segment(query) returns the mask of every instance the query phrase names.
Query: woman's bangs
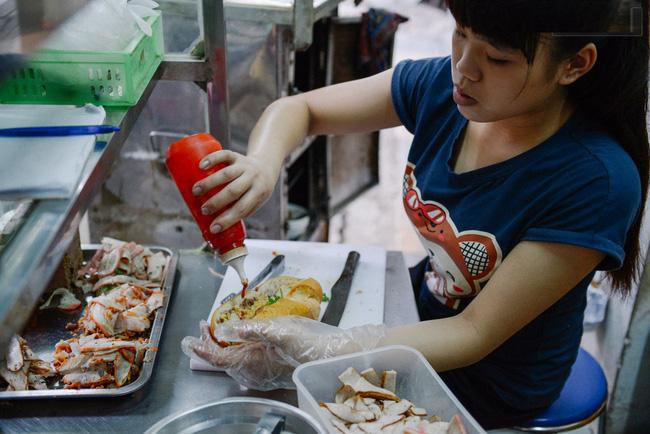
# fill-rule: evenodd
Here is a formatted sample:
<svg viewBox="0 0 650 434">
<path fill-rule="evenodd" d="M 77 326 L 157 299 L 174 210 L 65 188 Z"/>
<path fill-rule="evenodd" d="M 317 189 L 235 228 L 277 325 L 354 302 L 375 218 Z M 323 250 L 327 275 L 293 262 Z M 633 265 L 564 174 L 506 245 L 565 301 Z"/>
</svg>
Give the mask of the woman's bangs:
<svg viewBox="0 0 650 434">
<path fill-rule="evenodd" d="M 539 32 L 531 31 L 531 15 L 535 10 L 530 1 L 518 0 L 447 0 L 448 7 L 459 25 L 469 28 L 475 33 L 484 37 L 492 44 L 498 47 L 503 46 L 522 51 L 529 63 L 533 62 L 539 37 Z"/>
<path fill-rule="evenodd" d="M 532 63 L 541 33 L 552 33 L 556 36 L 599 35 L 609 32 L 614 19 L 619 15 L 629 18 L 630 13 L 619 0 L 447 0 L 447 4 L 453 16 L 459 24 L 486 38 L 496 46 L 502 45 L 515 49 L 521 50 L 530 63 Z"/>
</svg>

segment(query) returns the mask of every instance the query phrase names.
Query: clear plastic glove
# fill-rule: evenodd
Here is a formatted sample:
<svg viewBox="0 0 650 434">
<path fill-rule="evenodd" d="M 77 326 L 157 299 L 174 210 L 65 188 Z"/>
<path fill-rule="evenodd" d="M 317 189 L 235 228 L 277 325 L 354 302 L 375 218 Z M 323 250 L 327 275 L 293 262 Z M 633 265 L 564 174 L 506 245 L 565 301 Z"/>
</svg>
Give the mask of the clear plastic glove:
<svg viewBox="0 0 650 434">
<path fill-rule="evenodd" d="M 183 351 L 190 357 L 197 357 L 223 370 L 240 384 L 252 389 L 267 391 L 280 388 L 291 389 L 295 388 L 291 378 L 294 368 L 302 363 L 375 348 L 386 335 L 386 327 L 382 325 L 367 325 L 350 328 L 345 330 L 302 317 L 290 316 L 261 320 L 239 321 L 226 323 L 215 330 L 216 337 L 220 340 L 237 343 L 228 347 L 222 347 L 216 344 L 210 334 L 207 323 L 201 322 L 202 338 L 187 337 L 182 340 Z"/>
</svg>

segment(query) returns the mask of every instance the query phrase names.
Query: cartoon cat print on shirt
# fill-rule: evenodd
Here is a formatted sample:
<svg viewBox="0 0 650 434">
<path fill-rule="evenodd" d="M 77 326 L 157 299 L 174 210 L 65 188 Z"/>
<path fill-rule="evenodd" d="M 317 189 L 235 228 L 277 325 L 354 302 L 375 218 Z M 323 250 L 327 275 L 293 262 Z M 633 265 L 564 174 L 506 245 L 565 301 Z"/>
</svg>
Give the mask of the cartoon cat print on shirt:
<svg viewBox="0 0 650 434">
<path fill-rule="evenodd" d="M 459 233 L 447 209 L 440 203 L 433 201 L 423 201 L 413 173 L 415 166 L 408 162 L 404 177 L 403 194 L 404 204 L 408 217 L 415 226 L 423 244 L 429 255 L 433 275 L 427 276 L 427 284 L 433 295 L 449 307 L 456 309 L 460 303 L 460 299 L 475 296 L 481 289 L 480 284 L 489 279 L 501 262 L 502 254 L 496 238 L 491 233 L 470 230 Z"/>
</svg>

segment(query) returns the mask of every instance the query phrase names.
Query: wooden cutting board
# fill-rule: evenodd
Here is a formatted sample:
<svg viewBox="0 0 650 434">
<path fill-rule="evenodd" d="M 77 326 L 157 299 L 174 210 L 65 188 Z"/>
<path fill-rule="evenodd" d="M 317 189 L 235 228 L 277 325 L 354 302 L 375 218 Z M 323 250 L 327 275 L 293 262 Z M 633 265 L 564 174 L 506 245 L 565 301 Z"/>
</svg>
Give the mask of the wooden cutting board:
<svg viewBox="0 0 650 434">
<path fill-rule="evenodd" d="M 386 253 L 383 248 L 371 246 L 357 246 L 340 244 L 265 240 L 248 240 L 246 244 L 249 251 L 245 266 L 248 277 L 252 279 L 276 254 L 285 255 L 285 274 L 303 278 L 312 277 L 320 283 L 325 294 L 330 297 L 332 287 L 341 274 L 349 251 L 354 250 L 360 253 L 360 260 L 353 280 L 346 307 L 339 326 L 343 329 L 365 324 L 383 324 L 385 281 Z M 241 290 L 241 284 L 235 270 L 228 268 L 211 311 L 211 314 L 226 296 Z M 203 370 L 217 370 L 215 368 L 196 360 L 191 360 L 190 369 Z M 328 303 L 324 301 L 321 305 L 321 318 L 324 313 Z"/>
</svg>

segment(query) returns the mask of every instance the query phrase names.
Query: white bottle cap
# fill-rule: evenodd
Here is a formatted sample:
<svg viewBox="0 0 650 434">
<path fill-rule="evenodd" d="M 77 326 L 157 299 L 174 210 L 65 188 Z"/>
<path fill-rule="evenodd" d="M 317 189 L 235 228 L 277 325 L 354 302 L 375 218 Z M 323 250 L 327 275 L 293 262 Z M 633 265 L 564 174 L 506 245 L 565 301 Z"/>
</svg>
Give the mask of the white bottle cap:
<svg viewBox="0 0 650 434">
<path fill-rule="evenodd" d="M 232 259 L 225 264 L 231 266 L 238 274 L 242 283 L 243 284 L 248 282 L 244 267 L 244 262 L 247 255 L 242 255 Z"/>
<path fill-rule="evenodd" d="M 220 260 L 225 266 L 234 259 L 239 257 L 246 256 L 248 253 L 246 246 L 243 246 L 234 248 L 218 256 Z"/>
</svg>

